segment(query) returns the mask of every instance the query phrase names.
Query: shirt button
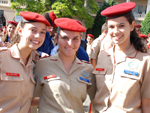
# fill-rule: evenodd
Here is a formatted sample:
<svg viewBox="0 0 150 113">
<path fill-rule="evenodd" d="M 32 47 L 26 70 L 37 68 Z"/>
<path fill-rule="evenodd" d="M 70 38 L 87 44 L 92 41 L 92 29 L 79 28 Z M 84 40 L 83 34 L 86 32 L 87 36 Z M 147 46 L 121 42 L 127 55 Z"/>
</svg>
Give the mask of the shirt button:
<svg viewBox="0 0 150 113">
<path fill-rule="evenodd" d="M 68 95 L 70 94 L 69 92 Z"/>
<path fill-rule="evenodd" d="M 69 77 L 68 78 L 69 80 Z"/>
<path fill-rule="evenodd" d="M 69 108 L 72 109 L 72 107 Z"/>
</svg>

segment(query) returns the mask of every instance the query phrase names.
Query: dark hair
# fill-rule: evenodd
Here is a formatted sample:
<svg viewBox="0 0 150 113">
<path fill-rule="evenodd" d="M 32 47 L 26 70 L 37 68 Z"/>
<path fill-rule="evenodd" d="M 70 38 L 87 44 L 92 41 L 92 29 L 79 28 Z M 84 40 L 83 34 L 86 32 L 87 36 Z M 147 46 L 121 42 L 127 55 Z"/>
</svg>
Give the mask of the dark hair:
<svg viewBox="0 0 150 113">
<path fill-rule="evenodd" d="M 147 50 L 143 43 L 141 38 L 139 38 L 139 36 L 136 32 L 134 27 L 133 31 L 131 31 L 130 36 L 130 41 L 132 45 L 133 43 L 134 48 L 139 51 L 143 52 L 147 52 Z M 129 13 L 124 16 L 131 25 L 134 20 L 135 22 L 135 20 L 134 16 L 132 12 Z"/>
</svg>

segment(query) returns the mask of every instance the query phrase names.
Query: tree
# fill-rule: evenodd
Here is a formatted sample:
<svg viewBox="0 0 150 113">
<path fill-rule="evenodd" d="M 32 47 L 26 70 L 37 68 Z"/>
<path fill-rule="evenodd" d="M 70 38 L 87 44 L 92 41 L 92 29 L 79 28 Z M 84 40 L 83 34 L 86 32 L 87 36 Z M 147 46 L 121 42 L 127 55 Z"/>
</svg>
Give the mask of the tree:
<svg viewBox="0 0 150 113">
<path fill-rule="evenodd" d="M 142 21 L 141 25 L 142 25 L 141 29 L 141 33 L 147 35 L 150 33 L 150 10 L 146 15 L 144 21 Z"/>
<path fill-rule="evenodd" d="M 84 23 L 87 28 L 91 28 L 93 24 L 93 20 L 94 21 L 91 15 L 89 14 L 93 14 L 96 13 L 99 9 L 98 5 L 95 1 L 97 0 L 88 0 L 87 4 L 88 6 L 89 7 L 84 7 L 84 4 L 86 0 L 10 0 L 12 1 L 11 6 L 11 8 L 16 10 L 17 12 L 22 11 L 31 11 L 36 12 L 42 14 L 45 12 L 49 12 L 51 9 L 55 13 L 57 17 L 63 17 L 74 18 L 74 17 L 78 19 Z"/>
<path fill-rule="evenodd" d="M 98 37 L 101 33 L 101 30 L 102 26 L 106 21 L 106 17 L 101 15 L 101 11 L 102 11 L 108 7 L 112 6 L 117 4 L 118 3 L 113 0 L 109 0 L 108 2 L 104 1 L 102 7 L 101 6 L 99 11 L 98 11 L 94 21 L 94 24 L 92 28 L 92 35 L 93 33 L 94 37 Z"/>
</svg>

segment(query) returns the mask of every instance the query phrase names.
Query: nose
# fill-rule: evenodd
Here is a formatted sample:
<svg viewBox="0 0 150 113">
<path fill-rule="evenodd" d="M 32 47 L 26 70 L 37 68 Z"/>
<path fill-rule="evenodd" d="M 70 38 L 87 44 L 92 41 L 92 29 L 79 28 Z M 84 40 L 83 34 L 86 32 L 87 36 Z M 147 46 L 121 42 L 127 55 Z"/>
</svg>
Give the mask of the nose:
<svg viewBox="0 0 150 113">
<path fill-rule="evenodd" d="M 40 37 L 40 33 L 38 32 L 36 32 L 35 37 L 35 38 L 39 38 Z"/>
<path fill-rule="evenodd" d="M 68 45 L 72 45 L 72 40 L 70 38 L 68 41 Z"/>
<path fill-rule="evenodd" d="M 118 33 L 119 31 L 117 27 L 114 28 L 114 33 Z"/>
</svg>

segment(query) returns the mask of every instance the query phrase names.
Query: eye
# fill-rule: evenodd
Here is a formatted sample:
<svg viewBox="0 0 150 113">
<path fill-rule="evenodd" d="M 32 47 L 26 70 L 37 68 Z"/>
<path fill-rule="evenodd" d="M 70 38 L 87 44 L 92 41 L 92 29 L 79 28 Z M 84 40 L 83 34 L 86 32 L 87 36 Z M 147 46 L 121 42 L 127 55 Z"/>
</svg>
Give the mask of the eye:
<svg viewBox="0 0 150 113">
<path fill-rule="evenodd" d="M 124 24 L 122 24 L 118 27 L 124 27 Z"/>
<path fill-rule="evenodd" d="M 115 27 L 112 25 L 110 25 L 109 28 L 111 28 L 111 29 Z"/>
<path fill-rule="evenodd" d="M 61 38 L 67 40 L 68 39 L 65 35 L 64 37 Z"/>
<path fill-rule="evenodd" d="M 74 37 L 73 40 L 79 40 L 79 38 L 78 37 Z"/>
<path fill-rule="evenodd" d="M 42 34 L 46 34 L 46 32 L 45 31 L 41 31 Z"/>
</svg>

